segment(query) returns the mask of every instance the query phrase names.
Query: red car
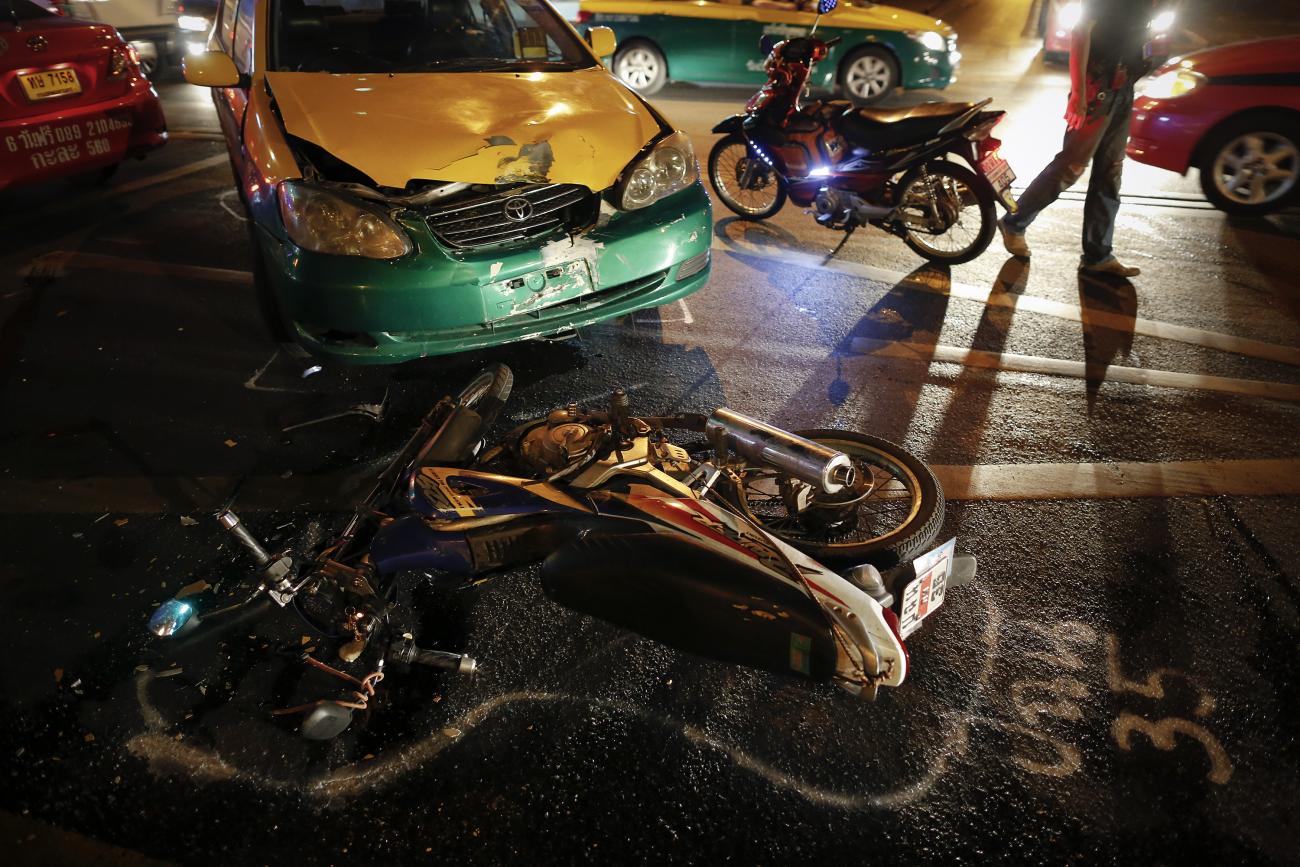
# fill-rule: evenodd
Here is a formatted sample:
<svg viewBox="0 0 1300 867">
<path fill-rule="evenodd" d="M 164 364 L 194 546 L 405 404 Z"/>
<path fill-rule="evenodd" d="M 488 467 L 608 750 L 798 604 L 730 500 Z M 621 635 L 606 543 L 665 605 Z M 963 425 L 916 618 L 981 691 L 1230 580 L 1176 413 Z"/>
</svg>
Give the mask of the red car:
<svg viewBox="0 0 1300 867">
<path fill-rule="evenodd" d="M 164 144 L 167 138 L 165 119 L 156 93 L 141 72 L 132 50 L 112 27 L 58 16 L 26 0 L 2 0 L 0 10 L 0 190 L 12 185 L 34 183 L 69 176 L 106 177 L 127 157 L 137 157 Z"/>
<path fill-rule="evenodd" d="M 1208 199 L 1218 208 L 1233 214 L 1263 214 L 1280 208 L 1296 196 L 1300 178 L 1300 34 L 1215 47 L 1171 60 L 1142 85 L 1135 103 L 1127 154 L 1135 160 L 1185 174 L 1190 167 L 1199 169 L 1201 186 Z"/>
</svg>

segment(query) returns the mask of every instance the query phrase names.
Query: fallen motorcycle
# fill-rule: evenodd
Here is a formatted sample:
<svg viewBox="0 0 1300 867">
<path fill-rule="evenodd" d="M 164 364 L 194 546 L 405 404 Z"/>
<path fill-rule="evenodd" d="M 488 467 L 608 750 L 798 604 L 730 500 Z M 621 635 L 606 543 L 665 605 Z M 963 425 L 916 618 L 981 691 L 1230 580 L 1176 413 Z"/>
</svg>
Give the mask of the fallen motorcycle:
<svg viewBox="0 0 1300 867">
<path fill-rule="evenodd" d="M 991 100 L 974 103 L 936 102 L 901 108 L 856 107 L 847 100 L 801 102 L 815 62 L 825 58 L 838 39 L 818 40 L 812 33 L 773 44 L 768 36 L 761 43 L 768 80 L 747 104 L 745 113 L 728 117 L 712 129 L 724 135 L 709 152 L 709 177 L 722 203 L 744 220 L 765 220 L 780 211 L 787 198 L 799 206 L 814 208 L 818 224 L 851 235 L 859 226 L 871 224 L 899 237 L 917 254 L 938 264 L 959 264 L 976 258 L 988 247 L 996 227 L 996 201 L 1012 212 L 1016 205 L 1008 190 L 1015 176 L 991 133 L 1005 112 L 984 110 Z M 820 15 L 834 8 L 837 0 L 819 0 Z"/>
<path fill-rule="evenodd" d="M 312 739 L 330 739 L 348 727 L 355 710 L 365 710 L 389 665 L 424 665 L 470 674 L 478 664 L 468 655 L 424 648 L 389 624 L 396 583 L 405 574 L 480 576 L 541 560 L 542 589 L 557 602 L 687 652 L 723 661 L 835 684 L 854 694 L 873 698 L 879 686 L 899 686 L 909 670 L 903 641 L 944 602 L 946 591 L 974 579 L 975 558 L 954 553 L 955 539 L 931 550 L 945 513 L 943 495 L 930 469 L 904 449 L 876 437 L 831 429 L 789 433 L 724 408 L 705 415 L 635 416 L 626 393 L 616 389 L 605 408 L 568 405 L 517 427 L 490 447 L 483 440 L 510 395 L 513 374 L 498 364 L 481 372 L 456 396 L 439 400 L 335 536 L 306 554 L 268 552 L 229 508 L 217 518 L 257 560 L 256 587 L 234 605 L 202 612 L 194 597 L 178 595 L 155 610 L 148 627 L 162 639 L 191 637 L 280 608 L 292 608 L 317 631 L 335 664 L 303 652 L 302 663 L 346 682 L 345 694 L 275 711 L 302 716 L 301 733 Z M 667 431 L 686 431 L 699 439 L 685 446 L 669 441 Z"/>
</svg>

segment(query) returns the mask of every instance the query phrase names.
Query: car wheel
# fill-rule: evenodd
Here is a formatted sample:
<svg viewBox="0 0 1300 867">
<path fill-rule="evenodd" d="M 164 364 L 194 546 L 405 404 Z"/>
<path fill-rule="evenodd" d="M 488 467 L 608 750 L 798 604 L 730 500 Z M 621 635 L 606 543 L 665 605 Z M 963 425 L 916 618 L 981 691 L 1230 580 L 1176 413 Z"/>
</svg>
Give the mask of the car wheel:
<svg viewBox="0 0 1300 867">
<path fill-rule="evenodd" d="M 1278 209 L 1295 197 L 1300 187 L 1300 122 L 1284 117 L 1260 115 L 1232 122 L 1213 133 L 1201 150 L 1200 180 L 1203 191 L 1212 204 L 1228 213 L 1238 215 L 1262 215 Z"/>
<path fill-rule="evenodd" d="M 888 50 L 877 46 L 871 46 L 854 51 L 841 65 L 840 84 L 843 94 L 858 105 L 871 104 L 884 98 L 898 86 L 899 72 L 897 63 Z"/>
<path fill-rule="evenodd" d="M 625 84 L 642 95 L 651 95 L 659 91 L 667 81 L 667 63 L 661 51 L 651 43 L 644 41 L 633 41 L 620 47 L 615 56 L 613 68 L 616 76 Z"/>
</svg>

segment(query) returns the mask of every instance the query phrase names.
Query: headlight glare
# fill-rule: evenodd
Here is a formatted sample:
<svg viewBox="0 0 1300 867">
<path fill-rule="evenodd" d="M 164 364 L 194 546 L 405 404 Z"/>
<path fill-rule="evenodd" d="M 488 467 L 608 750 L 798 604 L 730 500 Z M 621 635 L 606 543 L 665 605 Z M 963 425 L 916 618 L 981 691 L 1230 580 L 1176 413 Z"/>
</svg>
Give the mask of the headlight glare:
<svg viewBox="0 0 1300 867">
<path fill-rule="evenodd" d="M 177 19 L 177 24 L 180 29 L 191 32 L 204 32 L 208 30 L 210 26 L 210 22 L 206 17 L 193 15 L 180 15 Z"/>
<path fill-rule="evenodd" d="M 693 184 L 698 177 L 698 167 L 689 138 L 683 132 L 675 132 L 655 144 L 650 152 L 631 165 L 626 172 L 617 197 L 620 207 L 624 210 L 634 210 L 648 206 Z"/>
<path fill-rule="evenodd" d="M 946 50 L 946 42 L 942 34 L 934 31 L 906 31 L 906 35 L 918 42 L 926 49 L 932 51 L 941 52 Z"/>
<path fill-rule="evenodd" d="M 393 259 L 411 252 L 413 247 L 409 238 L 389 217 L 375 209 L 299 182 L 286 181 L 279 186 L 280 210 L 287 234 L 292 242 L 305 250 L 336 255 L 358 256 L 376 259 Z"/>
<path fill-rule="evenodd" d="M 1140 96 L 1159 99 L 1166 99 L 1179 97 L 1191 92 L 1204 84 L 1207 79 L 1204 75 L 1189 69 L 1174 69 L 1157 76 L 1148 81 L 1141 89 Z"/>
</svg>

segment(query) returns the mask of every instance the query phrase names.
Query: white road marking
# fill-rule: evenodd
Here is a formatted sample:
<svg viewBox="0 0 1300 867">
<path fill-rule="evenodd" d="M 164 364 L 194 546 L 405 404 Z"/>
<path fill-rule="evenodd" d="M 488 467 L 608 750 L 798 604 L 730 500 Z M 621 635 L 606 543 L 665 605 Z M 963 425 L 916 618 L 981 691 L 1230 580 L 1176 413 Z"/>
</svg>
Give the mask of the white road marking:
<svg viewBox="0 0 1300 867">
<path fill-rule="evenodd" d="M 239 191 L 233 189 L 219 193 L 216 198 L 220 206 L 229 214 L 241 222 L 248 222 L 247 217 L 241 212 L 236 210 L 229 205 L 227 200 L 233 196 L 237 196 Z"/>
<path fill-rule="evenodd" d="M 108 191 L 113 194 L 125 194 L 160 184 L 228 162 L 228 157 L 224 153 L 200 160 L 169 170 L 110 187 Z"/>
<path fill-rule="evenodd" d="M 715 241 L 712 248 L 721 252 L 751 256 L 798 267 L 829 271 L 938 294 L 989 305 L 1032 312 L 1076 322 L 1086 321 L 1090 324 L 1145 336 L 1171 340 L 1237 354 L 1300 366 L 1300 348 L 1275 344 L 1197 328 L 1091 309 L 1039 297 L 1007 293 L 955 282 L 948 285 L 929 284 L 912 275 L 858 263 L 838 260 L 825 261 L 825 257 L 797 251 L 767 249 L 743 242 L 735 242 L 731 245 Z"/>
<path fill-rule="evenodd" d="M 1094 369 L 1089 363 L 1008 353 L 1000 353 L 953 346 L 919 343 L 883 341 L 855 338 L 852 342 L 852 350 L 874 357 L 924 363 L 941 362 L 961 364 L 968 367 L 1080 378 L 1096 377 L 1105 381 L 1183 389 L 1205 390 L 1291 401 L 1300 401 L 1300 385 L 1194 374 L 1111 365 L 1097 365 Z"/>
<path fill-rule="evenodd" d="M 971 501 L 1036 500 L 1045 499 L 1074 500 L 1227 495 L 1238 496 L 1300 496 L 1300 458 L 1279 458 L 1151 463 L 1031 463 L 964 466 L 939 464 L 933 467 L 949 499 Z M 0 514 L 101 515 L 105 513 L 146 515 L 217 508 L 236 479 L 220 476 L 194 477 L 128 477 L 0 479 Z M 242 485 L 238 505 L 239 511 L 346 511 L 354 505 L 347 492 L 363 493 L 355 472 L 292 477 L 252 476 Z M 163 492 L 183 491 L 184 502 Z"/>
<path fill-rule="evenodd" d="M 169 139 L 174 140 L 224 141 L 224 135 L 220 130 L 182 129 L 168 130 Z"/>
<path fill-rule="evenodd" d="M 251 271 L 169 263 L 131 257 L 121 257 L 113 255 L 70 251 L 51 251 L 35 258 L 18 272 L 23 276 L 61 276 L 69 268 L 123 272 L 227 283 L 251 285 L 253 278 Z M 56 271 L 51 274 L 51 267 Z"/>
</svg>

